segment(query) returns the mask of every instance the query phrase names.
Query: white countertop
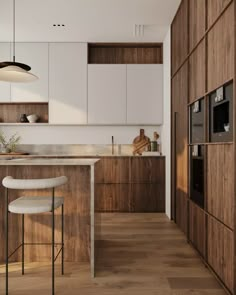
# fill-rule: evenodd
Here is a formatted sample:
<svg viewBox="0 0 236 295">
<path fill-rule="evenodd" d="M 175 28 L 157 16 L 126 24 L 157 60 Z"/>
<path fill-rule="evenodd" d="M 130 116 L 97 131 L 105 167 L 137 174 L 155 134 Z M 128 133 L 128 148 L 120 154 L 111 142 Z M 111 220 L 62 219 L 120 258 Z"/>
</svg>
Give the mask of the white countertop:
<svg viewBox="0 0 236 295">
<path fill-rule="evenodd" d="M 14 165 L 56 165 L 54 166 L 60 165 L 64 165 L 87 166 L 91 166 L 93 165 L 101 159 L 97 158 L 82 158 L 70 159 L 62 158 L 64 159 L 48 158 L 18 158 L 16 159 L 10 159 L 8 160 L 4 159 L 0 160 L 0 165 L 7 165 L 5 166 Z"/>
</svg>

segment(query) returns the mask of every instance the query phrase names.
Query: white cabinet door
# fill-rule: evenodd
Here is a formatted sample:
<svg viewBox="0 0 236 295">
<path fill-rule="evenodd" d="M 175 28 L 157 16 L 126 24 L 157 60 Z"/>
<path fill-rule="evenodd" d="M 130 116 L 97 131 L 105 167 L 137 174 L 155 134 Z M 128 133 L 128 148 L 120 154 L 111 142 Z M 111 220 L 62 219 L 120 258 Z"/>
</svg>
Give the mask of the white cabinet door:
<svg viewBox="0 0 236 295">
<path fill-rule="evenodd" d="M 10 83 L 8 82 L 0 82 L 0 102 L 10 102 Z M 9 61 L 11 61 L 10 52 L 10 43 L 0 43 L 0 62 Z"/>
<path fill-rule="evenodd" d="M 31 67 L 31 72 L 36 75 L 39 79 L 35 81 L 26 83 L 12 83 L 11 88 L 11 100 L 14 102 L 48 102 L 48 43 L 16 43 L 16 61 L 24 63 Z"/>
<path fill-rule="evenodd" d="M 49 90 L 49 122 L 55 124 L 87 124 L 87 43 L 50 43 L 49 48 L 49 79 L 50 83 Z"/>
<path fill-rule="evenodd" d="M 159 64 L 155 65 L 154 64 L 150 65 L 127 65 L 127 124 L 151 124 L 159 125 L 163 123 L 163 66 Z"/>
<path fill-rule="evenodd" d="M 88 67 L 88 124 L 126 124 L 126 65 L 113 65 L 111 64 L 101 65 L 90 64 Z"/>
</svg>

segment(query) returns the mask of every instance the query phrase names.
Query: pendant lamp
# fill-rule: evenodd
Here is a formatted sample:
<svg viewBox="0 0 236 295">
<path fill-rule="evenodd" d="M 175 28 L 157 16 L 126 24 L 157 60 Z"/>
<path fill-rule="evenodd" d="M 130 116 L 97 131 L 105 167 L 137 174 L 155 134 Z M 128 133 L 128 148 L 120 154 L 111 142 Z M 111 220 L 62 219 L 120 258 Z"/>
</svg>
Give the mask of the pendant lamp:
<svg viewBox="0 0 236 295">
<path fill-rule="evenodd" d="M 34 81 L 38 79 L 39 78 L 30 72 L 31 68 L 31 67 L 25 64 L 21 63 L 15 61 L 15 0 L 13 0 L 13 61 L 0 62 L 0 81 L 13 82 L 29 82 Z"/>
</svg>

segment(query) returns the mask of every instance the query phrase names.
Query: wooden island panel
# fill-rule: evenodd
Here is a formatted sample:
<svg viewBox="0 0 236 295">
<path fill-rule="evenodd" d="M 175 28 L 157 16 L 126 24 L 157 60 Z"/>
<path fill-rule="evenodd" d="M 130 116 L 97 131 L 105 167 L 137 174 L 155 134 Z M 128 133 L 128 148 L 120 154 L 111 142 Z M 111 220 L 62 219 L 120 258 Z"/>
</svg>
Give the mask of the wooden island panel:
<svg viewBox="0 0 236 295">
<path fill-rule="evenodd" d="M 65 218 L 64 216 L 65 242 L 65 261 L 73 262 L 84 261 L 88 262 L 90 258 L 90 166 L 7 166 L 7 168 L 1 165 L 1 178 L 5 177 L 6 175 L 10 175 L 16 178 L 42 178 L 55 177 L 63 175 L 68 176 L 68 183 L 60 187 L 56 188 L 55 192 L 56 196 L 63 196 L 65 200 L 64 206 Z M 46 243 L 51 243 L 51 213 L 46 214 L 30 215 L 25 215 L 25 243 L 35 242 Z M 26 246 L 25 253 L 25 257 L 26 261 L 50 261 L 51 257 L 51 246 Z M 21 216 L 16 214 L 10 214 L 10 240 L 11 250 L 21 243 Z M 23 195 L 30 196 L 51 195 L 51 190 L 29 191 L 9 190 L 9 199 L 12 200 Z M 56 242 L 61 242 L 61 221 L 60 217 L 61 209 L 56 210 L 57 215 L 55 223 L 55 236 Z M 5 224 L 5 212 L 0 217 L 1 220 L 0 235 L 5 240 L 5 232 L 4 228 Z M 21 261 L 21 253 L 19 250 L 13 258 L 13 261 Z M 5 200 L 0 197 L 0 208 L 3 209 Z M 4 251 L 0 251 L 0 261 L 4 262 Z M 1 185 L 1 190 L 3 193 L 4 189 Z"/>
</svg>

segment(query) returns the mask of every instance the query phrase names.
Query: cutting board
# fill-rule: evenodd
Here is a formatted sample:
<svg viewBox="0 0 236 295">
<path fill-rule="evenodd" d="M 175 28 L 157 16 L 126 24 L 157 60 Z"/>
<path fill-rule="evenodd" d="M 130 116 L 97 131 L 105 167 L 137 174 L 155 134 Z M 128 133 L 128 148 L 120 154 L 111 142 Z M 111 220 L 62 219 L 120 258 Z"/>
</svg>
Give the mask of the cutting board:
<svg viewBox="0 0 236 295">
<path fill-rule="evenodd" d="M 136 154 L 142 155 L 142 154 L 146 149 L 147 147 L 150 143 L 150 138 L 144 135 L 144 129 L 140 129 L 140 135 L 136 137 L 133 141 L 133 152 L 134 156 Z"/>
</svg>

